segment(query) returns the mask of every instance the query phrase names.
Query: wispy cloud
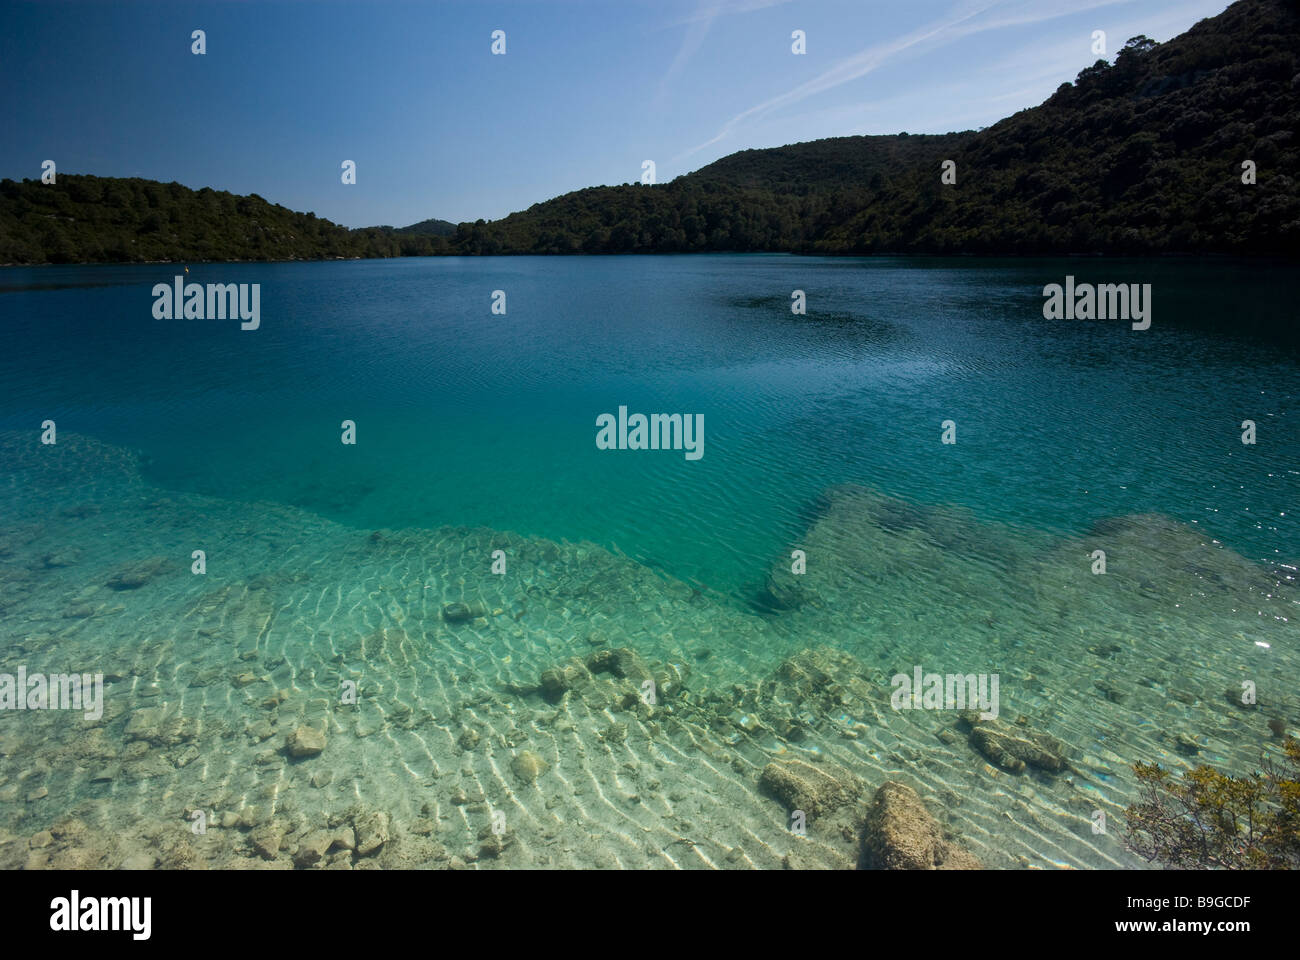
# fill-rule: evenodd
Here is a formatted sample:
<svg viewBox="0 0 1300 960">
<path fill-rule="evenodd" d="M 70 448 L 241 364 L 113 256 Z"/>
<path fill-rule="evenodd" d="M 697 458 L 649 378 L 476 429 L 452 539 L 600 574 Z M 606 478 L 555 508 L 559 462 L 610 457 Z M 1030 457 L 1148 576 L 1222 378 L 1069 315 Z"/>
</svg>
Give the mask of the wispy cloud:
<svg viewBox="0 0 1300 960">
<path fill-rule="evenodd" d="M 737 114 L 725 122 L 716 135 L 674 157 L 671 162 L 677 164 L 696 153 L 725 139 L 745 123 L 777 109 L 797 103 L 863 77 L 905 52 L 936 48 L 969 36 L 987 31 L 1022 26 L 1120 3 L 1127 0 L 1067 0 L 1063 2 L 1020 2 L 1009 6 L 996 0 L 989 2 L 969 0 L 954 9 L 946 16 L 901 37 L 871 46 L 840 61 L 816 77 Z"/>
<path fill-rule="evenodd" d="M 1088 36 L 1082 35 L 1050 45 L 1039 43 L 1023 46 L 1001 60 L 988 63 L 980 72 L 992 76 L 1018 75 L 1023 83 L 1054 82 L 1053 86 L 1075 78 L 1065 75 L 1094 63 L 1098 56 L 1092 53 Z M 1186 30 L 1192 18 L 1211 16 L 1222 11 L 1224 0 L 1186 0 L 1177 10 L 1163 11 L 1157 15 L 1128 19 L 1117 25 L 1113 17 L 1097 22 L 1096 27 L 1107 30 L 1107 58 L 1113 58 L 1128 38 L 1140 34 L 1147 35 L 1161 42 Z"/>
<path fill-rule="evenodd" d="M 1091 30 L 1104 28 L 1108 36 L 1108 56 L 1113 57 L 1129 37 L 1142 33 L 1162 42 L 1186 30 L 1195 20 L 1220 12 L 1224 0 L 1181 0 L 1178 9 L 1153 13 L 1129 6 L 1067 24 L 1065 29 L 1016 34 L 1013 30 L 982 47 L 989 53 L 1002 50 L 1002 56 L 982 55 L 968 62 L 964 70 L 943 80 L 938 76 L 914 85 L 889 85 L 886 95 L 856 101 L 830 97 L 806 103 L 798 111 L 772 113 L 752 121 L 745 129 L 746 146 L 789 143 L 825 137 L 896 133 L 904 129 L 912 133 L 942 133 L 991 125 L 1019 109 L 1040 103 L 1098 57 L 1092 50 Z"/>
<path fill-rule="evenodd" d="M 714 20 L 719 15 L 721 4 L 712 0 L 705 0 L 695 16 L 686 21 L 687 27 L 682 43 L 673 61 L 659 83 L 657 102 L 662 103 L 669 87 L 685 65 L 701 46 Z"/>
<path fill-rule="evenodd" d="M 712 19 L 718 15 L 746 13 L 781 5 L 791 2 L 793 0 L 710 0 L 706 0 L 693 14 L 673 22 L 673 25 L 687 24 L 705 18 Z"/>
<path fill-rule="evenodd" d="M 693 14 L 673 22 L 673 26 L 686 26 L 686 31 L 681 45 L 658 86 L 657 103 L 662 104 L 672 83 L 699 49 L 715 20 L 722 16 L 751 12 L 785 4 L 792 0 L 702 0 Z"/>
</svg>

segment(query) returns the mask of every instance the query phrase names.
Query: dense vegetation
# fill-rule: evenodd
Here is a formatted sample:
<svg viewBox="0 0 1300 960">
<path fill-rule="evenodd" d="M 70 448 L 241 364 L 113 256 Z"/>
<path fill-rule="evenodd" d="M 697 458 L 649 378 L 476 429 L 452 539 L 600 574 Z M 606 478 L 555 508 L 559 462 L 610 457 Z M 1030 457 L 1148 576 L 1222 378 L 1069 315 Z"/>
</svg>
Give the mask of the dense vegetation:
<svg viewBox="0 0 1300 960">
<path fill-rule="evenodd" d="M 58 174 L 55 184 L 44 185 L 38 180 L 0 181 L 0 261 L 21 263 L 105 261 L 283 259 L 393 255 L 393 240 L 378 234 L 356 233 L 310 214 L 297 213 L 253 195 L 244 197 L 208 189 L 193 191 L 177 183 Z"/>
<path fill-rule="evenodd" d="M 254 194 L 246 197 L 207 188 L 195 191 L 174 182 L 166 184 L 138 178 L 123 179 L 59 173 L 54 184 L 44 185 L 38 180 L 0 180 L 0 263 L 323 259 L 347 257 L 388 257 L 448 253 L 444 238 L 455 232 L 455 225 L 442 220 L 428 220 L 400 229 L 387 226 L 351 230 L 310 214 L 297 213 Z"/>
<path fill-rule="evenodd" d="M 397 228 L 396 233 L 401 234 L 428 235 L 445 237 L 453 235 L 456 229 L 456 224 L 443 220 L 430 218 L 403 228 Z"/>
<path fill-rule="evenodd" d="M 855 137 L 735 154 L 666 185 L 596 188 L 572 193 L 490 224 L 460 225 L 454 244 L 467 252 L 574 252 L 776 250 L 845 254 L 890 252 L 995 254 L 1219 252 L 1300 253 L 1300 192 L 1295 178 L 1300 156 L 1296 132 L 1300 117 L 1300 12 L 1288 0 L 1243 0 L 1161 46 L 1143 37 L 1131 39 L 1112 64 L 1099 60 L 1043 103 L 978 132 L 936 137 Z M 947 158 L 956 162 L 956 185 L 940 183 L 940 163 Z M 1257 183 L 1242 184 L 1243 160 L 1256 162 Z"/>
<path fill-rule="evenodd" d="M 148 181 L 60 175 L 56 185 L 0 180 L 0 262 L 325 258 L 444 254 L 774 251 L 849 254 L 893 252 L 950 254 L 1185 253 L 1300 254 L 1300 192 L 1294 175 L 1300 158 L 1300 13 L 1290 0 L 1242 0 L 1163 45 L 1134 37 L 1110 64 L 1101 59 L 1043 103 L 978 132 L 838 138 L 734 154 L 665 185 L 594 187 L 567 194 L 494 222 L 451 224 L 433 219 L 406 227 L 347 228 L 250 197 Z M 956 184 L 940 183 L 940 163 L 956 162 Z M 1242 184 L 1244 160 L 1255 162 L 1257 183 Z"/>
<path fill-rule="evenodd" d="M 1141 789 L 1141 800 L 1128 808 L 1126 846 L 1149 861 L 1180 869 L 1300 869 L 1300 741 L 1287 737 L 1284 743 L 1284 757 L 1280 762 L 1266 764 L 1264 770 L 1237 779 L 1203 764 L 1177 778 L 1155 764 L 1138 764 L 1134 767 Z"/>
<path fill-rule="evenodd" d="M 941 159 L 951 154 L 972 135 L 902 136 L 866 136 L 830 139 L 765 150 L 736 153 L 665 185 L 597 187 L 573 192 L 492 223 L 459 224 L 453 246 L 469 253 L 593 253 L 799 250 L 859 210 L 902 171 L 923 168 L 937 170 Z"/>
</svg>

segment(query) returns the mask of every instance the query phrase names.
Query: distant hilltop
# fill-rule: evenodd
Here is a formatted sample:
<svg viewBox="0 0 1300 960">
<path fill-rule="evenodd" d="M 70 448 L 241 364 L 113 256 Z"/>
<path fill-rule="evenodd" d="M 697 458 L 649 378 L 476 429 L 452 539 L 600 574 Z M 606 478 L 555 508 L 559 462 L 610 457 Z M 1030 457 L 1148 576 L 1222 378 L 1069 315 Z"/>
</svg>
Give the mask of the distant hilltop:
<svg viewBox="0 0 1300 960">
<path fill-rule="evenodd" d="M 429 235 L 436 236 L 452 236 L 456 230 L 456 224 L 441 219 L 426 219 L 410 226 L 396 229 L 396 233 L 403 234 Z"/>
<path fill-rule="evenodd" d="M 0 263 L 123 262 L 157 260 L 268 260 L 427 255 L 657 253 L 755 251 L 861 255 L 885 253 L 1002 255 L 1207 253 L 1300 256 L 1300 12 L 1290 0 L 1242 0 L 1164 44 L 1136 36 L 1109 62 L 1100 59 L 1042 103 L 979 131 L 940 135 L 844 137 L 736 153 L 665 184 L 592 187 L 566 194 L 489 223 L 425 220 L 407 227 L 348 228 L 261 199 L 142 180 L 58 174 L 56 183 L 0 181 Z"/>
</svg>

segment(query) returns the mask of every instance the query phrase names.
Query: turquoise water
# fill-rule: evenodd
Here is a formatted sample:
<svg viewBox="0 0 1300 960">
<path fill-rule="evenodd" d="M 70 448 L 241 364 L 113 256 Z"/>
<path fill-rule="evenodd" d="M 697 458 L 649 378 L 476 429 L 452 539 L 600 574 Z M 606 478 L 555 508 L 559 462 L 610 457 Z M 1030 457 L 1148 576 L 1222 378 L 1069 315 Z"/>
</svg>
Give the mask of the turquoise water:
<svg viewBox="0 0 1300 960">
<path fill-rule="evenodd" d="M 1254 560 L 1300 560 L 1295 472 L 1300 435 L 1292 268 L 1177 262 L 842 260 L 772 256 L 701 256 L 649 258 L 418 260 L 258 265 L 195 265 L 191 281 L 262 283 L 262 329 L 244 333 L 231 321 L 154 321 L 150 288 L 174 275 L 171 266 L 79 267 L 3 271 L 6 349 L 0 363 L 0 428 L 32 429 L 43 420 L 143 451 L 146 477 L 162 486 L 242 500 L 284 502 L 363 528 L 464 524 L 613 545 L 676 576 L 744 598 L 776 553 L 802 533 L 808 503 L 831 483 L 856 482 L 921 502 L 962 504 L 983 517 L 1053 531 L 1080 532 L 1100 517 L 1157 510 L 1197 524 Z M 1043 320 L 1041 288 L 1070 274 L 1095 282 L 1151 282 L 1154 325 L 1141 334 L 1120 323 Z M 633 412 L 703 413 L 707 452 L 697 463 L 669 453 L 597 451 L 595 418 L 621 405 Z M 1252 448 L 1238 442 L 1243 418 L 1258 422 L 1261 441 Z M 359 424 L 355 448 L 338 442 L 344 418 Z M 810 312 L 791 315 L 790 291 L 806 290 Z M 940 423 L 956 420 L 959 443 L 940 446 Z M 507 315 L 490 314 L 491 291 L 506 290 Z"/>
<path fill-rule="evenodd" d="M 1300 352 L 1293 302 L 1295 267 L 1224 261 L 838 259 L 724 256 L 442 259 L 288 264 L 190 264 L 190 282 L 261 284 L 261 329 L 241 332 L 237 320 L 154 320 L 151 291 L 180 268 L 164 265 L 0 269 L 0 671 L 82 669 L 106 673 L 105 716 L 0 712 L 0 865 L 386 865 L 673 867 L 843 865 L 856 855 L 832 816 L 797 838 L 764 770 L 793 760 L 815 764 L 866 797 L 886 779 L 904 780 L 987 866 L 1037 868 L 1139 866 L 1116 831 L 1093 833 L 1096 810 L 1122 824 L 1136 760 L 1252 770 L 1299 721 L 1297 619 Z M 1061 741 L 1069 768 L 1008 770 L 974 747 L 951 713 L 891 710 L 890 677 L 914 669 L 1001 675 L 1002 720 Z M 1042 319 L 1042 288 L 1070 274 L 1079 282 L 1152 284 L 1152 325 Z M 596 418 L 628 411 L 704 415 L 704 452 L 598 450 Z M 137 824 L 113 842 L 54 828 L 70 816 L 87 825 Z M 302 759 L 288 746 L 301 725 L 327 735 L 325 751 Z M 350 808 L 354 846 L 312 841 Z M 196 807 L 227 823 L 196 841 L 187 826 Z M 494 849 L 489 814 L 504 809 L 511 824 L 504 849 Z M 585 679 L 561 692 L 545 674 L 568 665 Z M 640 677 L 655 677 L 664 698 L 637 705 Z M 1233 701 L 1243 679 L 1259 686 L 1258 708 Z M 628 648 L 612 673 L 592 653 Z M 790 575 L 793 549 L 807 552 L 807 575 Z M 339 685 L 358 683 L 361 703 L 340 703 Z M 42 421 L 57 422 L 58 444 L 40 444 Z M 1091 573 L 1093 549 L 1107 551 L 1107 575 Z M 790 313 L 794 289 L 807 292 L 807 315 Z M 341 421 L 356 422 L 357 444 L 340 443 Z M 191 572 L 192 550 L 206 550 L 207 573 Z M 493 290 L 506 291 L 506 315 L 491 313 Z M 1240 442 L 1245 419 L 1257 423 L 1257 444 Z M 941 444 L 943 421 L 956 422 L 957 443 Z M 489 569 L 498 548 L 510 564 L 503 577 Z"/>
</svg>

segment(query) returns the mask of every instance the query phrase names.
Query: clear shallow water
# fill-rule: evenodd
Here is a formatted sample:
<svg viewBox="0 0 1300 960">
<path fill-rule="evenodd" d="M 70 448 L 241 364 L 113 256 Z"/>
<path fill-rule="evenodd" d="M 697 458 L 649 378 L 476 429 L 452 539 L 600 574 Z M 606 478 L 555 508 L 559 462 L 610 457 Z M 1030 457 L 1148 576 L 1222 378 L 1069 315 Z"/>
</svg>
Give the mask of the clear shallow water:
<svg viewBox="0 0 1300 960">
<path fill-rule="evenodd" d="M 559 861 L 602 866 L 683 863 L 634 839 L 639 829 L 682 833 L 679 806 L 761 867 L 783 854 L 781 811 L 753 785 L 772 756 L 832 757 L 873 787 L 889 776 L 917 782 L 992 866 L 1127 864 L 1119 846 L 1090 837 L 1092 806 L 1119 812 L 1132 795 L 1125 768 L 1138 758 L 1187 765 L 1176 736 L 1200 738 L 1200 759 L 1246 770 L 1270 744 L 1263 717 L 1224 703 L 1223 690 L 1247 676 L 1267 688 L 1269 713 L 1296 722 L 1294 606 L 1285 569 L 1299 558 L 1296 394 L 1300 391 L 1290 267 L 1216 262 L 835 260 L 771 255 L 666 258 L 529 258 L 191 266 L 190 281 L 261 283 L 262 329 L 243 333 L 234 321 L 154 321 L 150 289 L 175 275 L 171 265 L 0 270 L 0 430 L 6 434 L 3 499 L 6 663 L 115 660 L 117 712 L 103 729 L 130 752 L 129 717 L 159 701 L 214 730 L 200 774 L 175 742 L 164 771 L 130 755 L 118 780 L 93 781 L 93 763 L 15 760 L 4 781 L 55 783 L 51 810 L 17 801 L 9 824 L 24 833 L 85 802 L 103 815 L 171 798 L 243 809 L 271 789 L 289 811 L 358 796 L 404 823 L 423 817 L 420 796 L 441 793 L 448 848 L 474 840 L 479 824 L 445 797 L 459 789 L 520 808 L 519 850 L 543 850 L 551 809 L 608 838 Z M 797 650 L 821 644 L 854 655 L 860 677 L 926 668 L 1003 674 L 1004 708 L 1069 743 L 1078 767 L 1068 781 L 999 775 L 964 743 L 938 739 L 952 717 L 893 714 L 879 704 L 805 710 L 816 724 L 795 738 L 757 683 Z M 758 734 L 708 712 L 680 719 L 689 736 L 661 743 L 641 716 L 626 740 L 607 742 L 611 708 L 597 700 L 557 721 L 544 697 L 479 702 L 594 647 L 592 631 L 662 663 L 693 662 L 700 697 L 740 682 L 757 691 Z M 1042 319 L 1042 287 L 1069 274 L 1081 281 L 1152 283 L 1153 326 Z M 704 414 L 705 456 L 595 449 L 596 416 L 618 409 Z M 306 783 L 307 768 L 262 754 L 300 720 L 326 725 L 333 785 Z M 757 600 L 774 564 L 796 545 L 810 550 L 807 601 L 775 613 Z M 527 745 L 549 758 L 551 782 L 523 790 L 509 772 L 510 756 Z M 128 591 L 106 586 L 120 566 L 170 556 L 177 566 Z M 381 693 L 354 716 L 329 707 L 347 670 Z M 57 421 L 66 462 L 51 475 L 34 440 L 42 419 Z M 440 603 L 464 598 L 498 614 L 460 626 L 439 617 Z M 511 576 L 486 575 L 493 532 L 510 531 Z M 1101 542 L 1112 558 L 1108 578 L 1089 576 L 1087 554 Z M 188 575 L 188 555 L 199 544 L 215 559 L 206 579 Z M 276 740 L 235 738 L 270 709 Z M 635 831 L 612 790 L 646 796 Z M 459 739 L 466 724 L 482 732 L 485 747 L 466 752 Z M 47 721 L 73 750 L 75 727 L 58 715 Z M 808 316 L 790 314 L 790 290 L 808 292 Z M 342 419 L 357 421 L 357 446 L 338 442 Z M 1259 444 L 1241 445 L 1240 422 L 1258 422 Z M 507 291 L 508 315 L 490 314 L 492 290 Z M 958 422 L 958 444 L 939 444 L 944 419 Z M 819 495 L 836 484 L 858 485 L 828 505 Z M 266 709 L 264 687 L 289 692 L 287 702 Z M 244 685 L 246 652 L 266 669 Z"/>
</svg>

